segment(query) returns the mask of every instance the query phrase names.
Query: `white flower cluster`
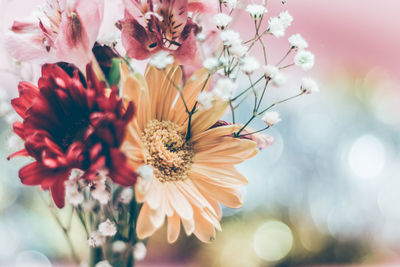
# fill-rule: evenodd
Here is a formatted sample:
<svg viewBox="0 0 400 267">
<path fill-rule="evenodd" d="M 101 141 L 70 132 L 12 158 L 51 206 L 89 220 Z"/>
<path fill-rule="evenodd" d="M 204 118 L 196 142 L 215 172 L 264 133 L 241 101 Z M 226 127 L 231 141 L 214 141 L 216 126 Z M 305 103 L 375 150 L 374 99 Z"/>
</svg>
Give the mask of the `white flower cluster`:
<svg viewBox="0 0 400 267">
<path fill-rule="evenodd" d="M 103 245 L 105 243 L 106 237 L 110 237 L 114 236 L 117 232 L 117 229 L 115 223 L 110 221 L 108 218 L 107 220 L 99 224 L 98 229 L 99 230 L 91 232 L 89 236 L 88 241 L 89 246 L 94 247 L 99 247 Z"/>
<path fill-rule="evenodd" d="M 291 24 L 293 21 L 293 17 L 288 13 L 290 12 L 286 11 L 280 13 L 279 17 L 274 17 L 270 18 L 269 22 L 268 31 L 276 37 L 278 38 L 284 36 L 287 29 Z"/>
<path fill-rule="evenodd" d="M 161 51 L 157 53 L 150 59 L 149 63 L 152 65 L 153 65 L 159 69 L 165 69 L 166 67 L 174 62 L 174 58 L 166 51 Z"/>
<path fill-rule="evenodd" d="M 222 13 L 215 14 L 212 20 L 214 24 L 215 24 L 217 28 L 221 30 L 225 30 L 228 25 L 232 20 L 232 17 L 226 14 Z"/>
<path fill-rule="evenodd" d="M 220 37 L 224 45 L 225 46 L 229 47 L 230 52 L 233 56 L 237 56 L 239 58 L 243 57 L 247 54 L 248 50 L 248 48 L 244 45 L 239 33 L 233 30 L 227 30 L 222 32 L 221 31 Z"/>
<path fill-rule="evenodd" d="M 251 15 L 254 20 L 257 20 L 261 18 L 267 11 L 267 10 L 264 6 L 256 4 L 251 4 L 247 6 L 246 11 Z"/>
<path fill-rule="evenodd" d="M 199 94 L 197 101 L 198 101 L 199 109 L 202 110 L 206 110 L 211 108 L 215 102 L 219 99 L 223 101 L 229 101 L 231 98 L 237 86 L 237 85 L 232 79 L 226 78 L 220 78 L 216 83 L 213 90 L 211 91 L 204 91 Z"/>
<path fill-rule="evenodd" d="M 287 80 L 287 77 L 280 71 L 278 67 L 271 65 L 268 65 L 264 66 L 264 72 L 267 79 L 271 80 L 274 84 L 274 85 L 279 86 L 283 85 Z"/>
<path fill-rule="evenodd" d="M 269 111 L 271 112 L 266 112 L 263 118 L 262 119 L 267 125 L 271 127 L 272 126 L 281 121 L 280 115 L 279 113 L 274 111 Z"/>
</svg>

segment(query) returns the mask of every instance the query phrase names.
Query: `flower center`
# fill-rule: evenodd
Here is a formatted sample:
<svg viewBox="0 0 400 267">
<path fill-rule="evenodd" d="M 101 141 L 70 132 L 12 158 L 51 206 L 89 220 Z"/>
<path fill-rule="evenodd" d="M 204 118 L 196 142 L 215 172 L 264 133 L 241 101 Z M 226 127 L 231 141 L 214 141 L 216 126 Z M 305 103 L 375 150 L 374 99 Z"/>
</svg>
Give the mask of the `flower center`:
<svg viewBox="0 0 400 267">
<path fill-rule="evenodd" d="M 193 145 L 185 140 L 185 135 L 180 126 L 170 121 L 162 121 L 154 120 L 149 122 L 146 128 L 143 132 L 142 141 L 147 151 L 147 164 L 152 166 L 154 170 L 154 176 L 162 182 L 168 182 L 184 180 L 187 178 L 187 173 L 191 166 L 194 153 L 193 150 Z"/>
</svg>

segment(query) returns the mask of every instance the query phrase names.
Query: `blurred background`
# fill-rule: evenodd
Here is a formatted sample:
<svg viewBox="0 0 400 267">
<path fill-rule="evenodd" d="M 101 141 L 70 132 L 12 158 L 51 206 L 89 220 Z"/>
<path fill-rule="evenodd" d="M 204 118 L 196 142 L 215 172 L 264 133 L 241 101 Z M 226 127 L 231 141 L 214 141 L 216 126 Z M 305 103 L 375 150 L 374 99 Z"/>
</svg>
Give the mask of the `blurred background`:
<svg viewBox="0 0 400 267">
<path fill-rule="evenodd" d="M 223 230 L 212 244 L 202 244 L 195 238 L 182 235 L 176 244 L 167 244 L 165 228 L 159 231 L 148 241 L 147 258 L 136 265 L 141 266 L 373 266 L 400 266 L 400 34 L 400 2 L 396 0 L 379 1 L 375 0 L 289 0 L 283 7 L 279 0 L 269 0 L 269 15 L 274 16 L 287 9 L 295 19 L 287 34 L 301 33 L 310 44 L 309 50 L 316 54 L 316 66 L 307 76 L 312 76 L 319 82 L 321 93 L 299 98 L 279 106 L 275 110 L 280 112 L 283 120 L 267 133 L 275 137 L 275 143 L 238 168 L 250 179 L 245 191 L 244 207 L 238 210 L 224 209 Z M 21 160 L 6 161 L 6 156 L 22 145 L 12 136 L 8 122 L 15 119 L 3 103 L 17 94 L 16 86 L 21 77 L 31 80 L 36 67 L 12 65 L 0 44 L 1 63 L 0 68 L 0 110 L 3 118 L 0 122 L 0 249 L 0 266 L 69 266 L 69 251 L 62 234 L 52 219 L 45 204 L 41 201 L 35 188 L 21 186 L 16 171 L 25 163 Z M 40 0 L 1 0 L 1 30 L 7 29 L 14 18 L 28 16 Z M 304 73 L 292 68 L 289 72 L 293 78 L 286 86 L 274 89 L 267 101 L 271 103 L 296 91 Z M 280 59 L 286 51 L 280 46 L 288 43 L 286 37 L 268 46 L 272 58 Z M 77 223 L 73 222 L 75 229 L 73 239 L 82 245 L 78 251 L 85 251 L 86 243 Z M 247 25 L 237 25 L 237 29 L 245 34 Z M 261 123 L 252 127 L 261 128 Z"/>
</svg>

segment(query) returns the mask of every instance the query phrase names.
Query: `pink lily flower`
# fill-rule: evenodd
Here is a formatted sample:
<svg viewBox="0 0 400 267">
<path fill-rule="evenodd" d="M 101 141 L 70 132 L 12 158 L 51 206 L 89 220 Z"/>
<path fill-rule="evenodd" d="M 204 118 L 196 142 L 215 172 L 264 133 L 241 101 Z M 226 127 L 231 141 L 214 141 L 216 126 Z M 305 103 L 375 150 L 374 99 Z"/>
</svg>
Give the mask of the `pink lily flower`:
<svg viewBox="0 0 400 267">
<path fill-rule="evenodd" d="M 10 54 L 18 60 L 40 64 L 62 61 L 75 64 L 82 70 L 92 58 L 92 49 L 97 38 L 103 17 L 104 7 L 104 0 L 47 0 L 46 4 L 42 6 L 40 11 L 35 13 L 34 17 L 26 19 L 22 21 L 14 21 L 10 32 L 7 33 L 6 38 L 5 45 Z"/>
<path fill-rule="evenodd" d="M 211 9 L 208 6 L 200 4 L 196 6 L 189 4 L 187 0 L 149 0 L 145 1 L 137 0 L 124 0 L 125 8 L 125 14 L 124 19 L 120 21 L 120 25 L 122 33 L 122 43 L 130 57 L 141 60 L 149 58 L 153 54 L 161 50 L 167 50 L 182 64 L 195 58 L 197 50 L 196 35 L 200 28 L 188 16 L 188 11 L 206 11 Z"/>
</svg>

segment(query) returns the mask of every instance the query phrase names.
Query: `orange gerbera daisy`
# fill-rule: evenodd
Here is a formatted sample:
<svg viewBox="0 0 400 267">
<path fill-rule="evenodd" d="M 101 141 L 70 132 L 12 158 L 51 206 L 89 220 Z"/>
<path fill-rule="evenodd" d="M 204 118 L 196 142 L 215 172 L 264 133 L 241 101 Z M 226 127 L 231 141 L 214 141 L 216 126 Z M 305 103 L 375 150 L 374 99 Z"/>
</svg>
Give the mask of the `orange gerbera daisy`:
<svg viewBox="0 0 400 267">
<path fill-rule="evenodd" d="M 194 233 L 202 242 L 210 242 L 215 236 L 215 229 L 221 230 L 219 221 L 222 215 L 220 203 L 231 208 L 239 208 L 242 204 L 242 196 L 239 188 L 247 183 L 247 179 L 236 170 L 234 165 L 254 156 L 257 152 L 256 143 L 249 140 L 235 138 L 231 135 L 241 127 L 234 125 L 212 127 L 222 116 L 228 104 L 224 102 L 218 103 L 208 110 L 196 111 L 191 118 L 190 139 L 186 138 L 189 118 L 184 103 L 190 111 L 194 107 L 199 93 L 208 88 L 208 71 L 204 69 L 199 70 L 185 83 L 180 98 L 176 87 L 182 85 L 182 69 L 176 65 L 172 65 L 164 70 L 159 70 L 153 66 L 147 67 L 144 77 L 137 73 L 130 75 L 123 75 L 123 96 L 129 100 L 134 100 L 137 106 L 137 115 L 128 126 L 125 142 L 122 147 L 131 165 L 136 169 L 144 165 L 152 166 L 153 174 L 150 179 L 139 179 L 135 190 L 137 202 L 143 203 L 138 218 L 136 228 L 137 236 L 141 239 L 147 238 L 163 225 L 166 215 L 168 220 L 168 242 L 174 242 L 178 238 L 181 222 L 187 235 Z"/>
</svg>

